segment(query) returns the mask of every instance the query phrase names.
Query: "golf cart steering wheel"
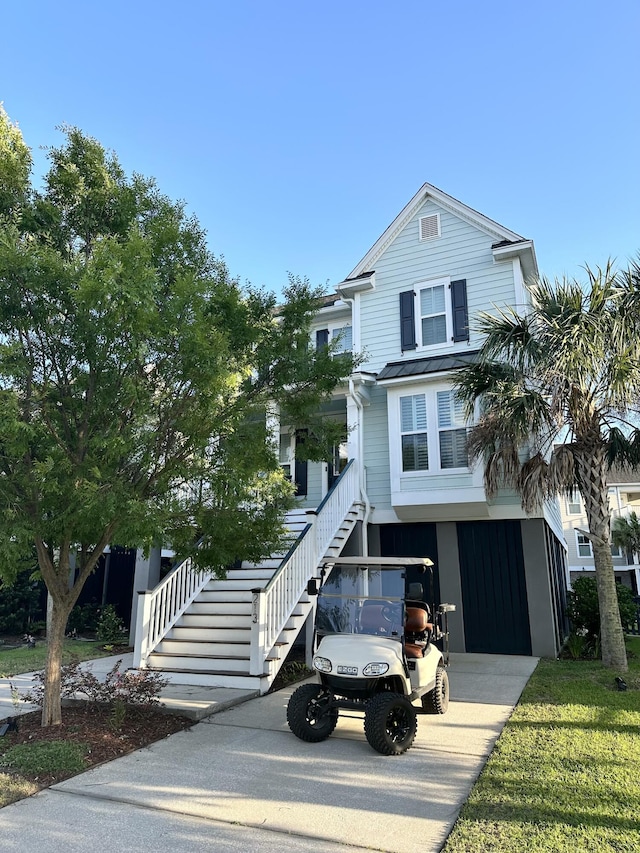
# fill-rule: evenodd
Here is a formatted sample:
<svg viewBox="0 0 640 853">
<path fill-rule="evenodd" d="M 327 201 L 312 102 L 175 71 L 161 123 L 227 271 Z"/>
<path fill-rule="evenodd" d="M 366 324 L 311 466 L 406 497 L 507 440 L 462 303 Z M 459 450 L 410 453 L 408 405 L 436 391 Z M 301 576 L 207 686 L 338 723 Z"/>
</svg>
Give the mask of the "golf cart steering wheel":
<svg viewBox="0 0 640 853">
<path fill-rule="evenodd" d="M 381 610 L 381 615 L 384 620 L 390 624 L 394 622 L 394 608 L 390 605 L 384 605 Z"/>
</svg>

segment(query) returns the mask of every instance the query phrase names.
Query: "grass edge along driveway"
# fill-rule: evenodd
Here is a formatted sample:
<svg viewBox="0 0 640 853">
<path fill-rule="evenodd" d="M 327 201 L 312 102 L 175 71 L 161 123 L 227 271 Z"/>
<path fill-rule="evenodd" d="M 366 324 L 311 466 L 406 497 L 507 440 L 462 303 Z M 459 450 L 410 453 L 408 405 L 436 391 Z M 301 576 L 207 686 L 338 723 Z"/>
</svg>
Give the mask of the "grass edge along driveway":
<svg viewBox="0 0 640 853">
<path fill-rule="evenodd" d="M 629 671 L 623 676 L 629 690 L 618 691 L 614 673 L 595 661 L 541 660 L 468 799 L 442 853 L 462 853 L 560 851 L 637 853 L 640 848 L 640 638 L 628 638 Z"/>
</svg>

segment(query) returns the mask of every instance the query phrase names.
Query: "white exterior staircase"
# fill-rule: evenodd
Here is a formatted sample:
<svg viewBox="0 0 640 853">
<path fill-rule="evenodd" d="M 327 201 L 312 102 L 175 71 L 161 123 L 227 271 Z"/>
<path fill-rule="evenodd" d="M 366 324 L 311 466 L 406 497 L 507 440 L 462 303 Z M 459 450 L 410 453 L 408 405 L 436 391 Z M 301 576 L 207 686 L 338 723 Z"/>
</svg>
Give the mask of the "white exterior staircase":
<svg viewBox="0 0 640 853">
<path fill-rule="evenodd" d="M 207 573 L 193 572 L 189 559 L 175 568 L 155 589 L 140 596 L 135 637 L 134 667 L 160 670 L 172 683 L 251 688 L 266 692 L 313 607 L 306 593 L 307 580 L 318 576 L 320 559 L 341 552 L 355 524 L 362 516 L 356 464 L 351 461 L 317 510 L 294 509 L 287 515 L 286 525 L 291 533 L 285 542 L 291 546 L 286 553 L 275 554 L 258 564 L 243 563 L 241 568 L 228 570 L 226 579 L 220 580 Z"/>
</svg>

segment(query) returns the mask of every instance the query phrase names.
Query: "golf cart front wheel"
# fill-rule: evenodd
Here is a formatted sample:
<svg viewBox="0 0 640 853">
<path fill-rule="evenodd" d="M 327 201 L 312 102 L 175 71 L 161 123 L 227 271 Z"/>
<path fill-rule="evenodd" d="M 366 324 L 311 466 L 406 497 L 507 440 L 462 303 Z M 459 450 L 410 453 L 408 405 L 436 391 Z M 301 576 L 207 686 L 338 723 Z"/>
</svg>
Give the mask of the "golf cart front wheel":
<svg viewBox="0 0 640 853">
<path fill-rule="evenodd" d="M 433 714 L 444 714 L 448 710 L 449 702 L 449 685 L 447 671 L 442 667 L 438 667 L 436 671 L 436 680 L 434 688 L 422 697 L 423 712 Z"/>
<path fill-rule="evenodd" d="M 366 738 L 372 748 L 384 755 L 398 755 L 407 751 L 415 739 L 417 728 L 417 721 L 415 709 L 405 697 L 399 694 L 389 693 L 381 693 L 372 697 L 367 704 L 364 725 Z"/>
<path fill-rule="evenodd" d="M 306 684 L 299 687 L 290 697 L 287 708 L 287 720 L 290 730 L 300 739 L 307 742 L 319 742 L 329 737 L 336 727 L 338 716 L 338 710 L 330 707 L 331 697 L 319 684 Z"/>
</svg>

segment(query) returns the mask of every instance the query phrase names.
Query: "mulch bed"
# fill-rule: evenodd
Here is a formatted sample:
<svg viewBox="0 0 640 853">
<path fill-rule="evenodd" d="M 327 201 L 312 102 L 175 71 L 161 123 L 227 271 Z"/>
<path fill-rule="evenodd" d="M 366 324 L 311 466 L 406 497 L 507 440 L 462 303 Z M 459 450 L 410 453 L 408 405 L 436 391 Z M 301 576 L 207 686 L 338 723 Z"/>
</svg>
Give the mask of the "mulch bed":
<svg viewBox="0 0 640 853">
<path fill-rule="evenodd" d="M 149 745 L 170 735 L 189 728 L 194 724 L 192 719 L 150 708 L 127 707 L 123 722 L 119 729 L 114 728 L 113 709 L 93 703 L 75 702 L 62 708 L 62 725 L 42 728 L 40 710 L 18 716 L 18 731 L 8 733 L 0 739 L 0 755 L 9 747 L 18 744 L 51 741 L 75 742 L 86 745 L 85 759 L 87 769 Z M 24 778 L 44 788 L 77 774 L 71 773 L 33 775 L 19 774 Z M 0 772 L 12 772 L 2 767 L 0 757 Z"/>
</svg>

